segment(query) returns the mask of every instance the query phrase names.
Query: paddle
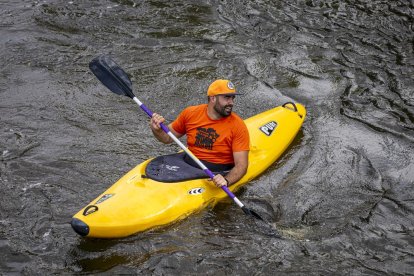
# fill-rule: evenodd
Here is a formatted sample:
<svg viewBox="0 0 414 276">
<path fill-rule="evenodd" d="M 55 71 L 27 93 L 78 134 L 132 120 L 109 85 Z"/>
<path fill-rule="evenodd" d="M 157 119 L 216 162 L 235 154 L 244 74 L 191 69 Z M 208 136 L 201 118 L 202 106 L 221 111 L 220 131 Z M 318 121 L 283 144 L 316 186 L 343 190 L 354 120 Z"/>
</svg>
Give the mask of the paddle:
<svg viewBox="0 0 414 276">
<path fill-rule="evenodd" d="M 153 112 L 146 107 L 134 94 L 132 91 L 132 85 L 131 81 L 123 69 L 118 66 L 108 55 L 102 55 L 95 58 L 90 62 L 89 67 L 95 76 L 111 91 L 119 95 L 127 96 L 134 100 L 151 119 Z M 181 143 L 169 129 L 166 125 L 162 124 L 161 125 L 162 130 L 174 140 L 199 166 L 212 180 L 214 175 L 200 160 L 187 149 L 185 145 Z M 249 209 L 229 190 L 227 186 L 222 186 L 222 188 L 231 199 L 243 210 L 245 214 L 252 216 L 258 219 L 263 220 L 257 213 Z"/>
</svg>

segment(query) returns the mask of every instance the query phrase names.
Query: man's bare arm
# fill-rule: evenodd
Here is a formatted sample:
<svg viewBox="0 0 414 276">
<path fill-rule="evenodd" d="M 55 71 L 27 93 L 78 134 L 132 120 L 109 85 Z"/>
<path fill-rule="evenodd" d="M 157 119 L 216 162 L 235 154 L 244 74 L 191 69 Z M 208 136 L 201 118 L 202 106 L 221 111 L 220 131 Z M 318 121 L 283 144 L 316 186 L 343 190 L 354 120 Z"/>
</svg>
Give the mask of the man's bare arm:
<svg viewBox="0 0 414 276">
<path fill-rule="evenodd" d="M 224 185 L 230 186 L 238 181 L 246 174 L 248 166 L 248 157 L 249 151 L 241 151 L 239 152 L 234 152 L 233 154 L 235 165 L 225 177 L 224 177 L 220 174 L 216 175 L 213 179 L 214 182 L 217 187 L 220 187 Z"/>
<path fill-rule="evenodd" d="M 160 115 L 156 113 L 154 113 L 150 121 L 150 126 L 153 133 L 156 138 L 161 142 L 165 144 L 169 144 L 173 142 L 172 138 L 166 133 L 164 132 L 160 126 L 160 124 L 165 122 L 165 119 Z M 169 130 L 178 138 L 182 137 L 183 135 L 177 132 L 172 128 L 171 124 L 169 125 L 168 126 Z"/>
</svg>

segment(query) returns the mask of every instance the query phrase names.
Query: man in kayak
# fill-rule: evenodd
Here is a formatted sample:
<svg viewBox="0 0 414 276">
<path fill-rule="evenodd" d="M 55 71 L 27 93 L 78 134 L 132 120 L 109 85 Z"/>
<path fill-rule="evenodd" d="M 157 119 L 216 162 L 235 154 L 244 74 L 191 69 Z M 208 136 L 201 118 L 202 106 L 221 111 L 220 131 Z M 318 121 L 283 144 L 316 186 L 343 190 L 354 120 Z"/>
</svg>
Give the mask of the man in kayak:
<svg viewBox="0 0 414 276">
<path fill-rule="evenodd" d="M 216 174 L 213 181 L 217 187 L 228 186 L 235 183 L 245 175 L 248 165 L 249 142 L 250 140 L 248 130 L 243 120 L 236 114 L 232 110 L 234 104 L 235 96 L 240 94 L 236 92 L 234 85 L 228 80 L 222 80 L 221 79 L 213 82 L 209 87 L 207 93 L 209 103 L 185 108 L 179 115 L 175 121 L 168 125 L 171 132 L 178 138 L 187 135 L 187 145 L 190 151 L 207 167 L 212 171 L 230 171 L 224 176 L 221 174 Z M 159 124 L 166 120 L 160 115 L 155 112 L 150 121 L 150 126 L 153 133 L 156 138 L 163 143 L 168 144 L 173 142 L 172 138 L 162 131 Z M 199 167 L 189 156 L 185 156 L 185 161 L 194 166 Z"/>
</svg>

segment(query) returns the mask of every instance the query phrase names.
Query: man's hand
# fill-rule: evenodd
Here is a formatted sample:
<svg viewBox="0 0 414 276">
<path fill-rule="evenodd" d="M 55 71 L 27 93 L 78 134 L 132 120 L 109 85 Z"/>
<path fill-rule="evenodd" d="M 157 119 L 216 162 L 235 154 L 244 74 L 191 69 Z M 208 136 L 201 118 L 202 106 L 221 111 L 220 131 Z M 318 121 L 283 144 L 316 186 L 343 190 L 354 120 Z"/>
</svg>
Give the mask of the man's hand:
<svg viewBox="0 0 414 276">
<path fill-rule="evenodd" d="M 150 126 L 153 131 L 158 132 L 162 129 L 161 128 L 160 124 L 165 122 L 165 121 L 164 117 L 156 113 L 153 113 L 153 115 L 150 121 Z"/>
<path fill-rule="evenodd" d="M 163 143 L 168 144 L 172 142 L 172 139 L 163 131 L 161 127 L 161 123 L 164 123 L 165 121 L 164 117 L 156 113 L 153 113 L 153 115 L 150 120 L 149 125 L 150 123 L 150 127 L 154 135 L 159 141 Z"/>
<path fill-rule="evenodd" d="M 167 144 L 169 144 L 173 142 L 173 140 L 168 134 L 163 131 L 161 127 L 161 123 L 165 123 L 165 118 L 157 113 L 153 113 L 149 123 L 152 131 L 155 137 L 161 142 Z M 178 133 L 172 128 L 171 124 L 167 126 L 169 130 L 175 137 L 179 138 L 183 136 L 183 134 Z"/>
<path fill-rule="evenodd" d="M 213 182 L 216 186 L 217 187 L 228 186 L 228 181 L 220 174 L 218 174 L 214 176 L 213 181 Z"/>
</svg>

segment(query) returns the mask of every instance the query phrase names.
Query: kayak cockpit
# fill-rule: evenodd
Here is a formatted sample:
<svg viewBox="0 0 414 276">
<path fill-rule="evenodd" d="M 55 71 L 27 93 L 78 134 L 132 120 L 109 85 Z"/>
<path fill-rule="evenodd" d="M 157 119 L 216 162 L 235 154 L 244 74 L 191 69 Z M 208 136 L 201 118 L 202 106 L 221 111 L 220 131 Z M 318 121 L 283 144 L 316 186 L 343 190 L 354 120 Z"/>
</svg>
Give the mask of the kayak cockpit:
<svg viewBox="0 0 414 276">
<path fill-rule="evenodd" d="M 153 159 L 148 163 L 145 169 L 145 177 L 161 182 L 166 182 L 171 183 L 184 181 L 198 179 L 208 178 L 205 172 L 201 169 L 193 166 L 189 164 L 185 161 L 185 154 L 186 153 L 182 152 L 172 154 L 160 156 Z M 219 173 L 224 175 L 228 173 L 228 171 L 213 172 L 215 174 Z"/>
</svg>

